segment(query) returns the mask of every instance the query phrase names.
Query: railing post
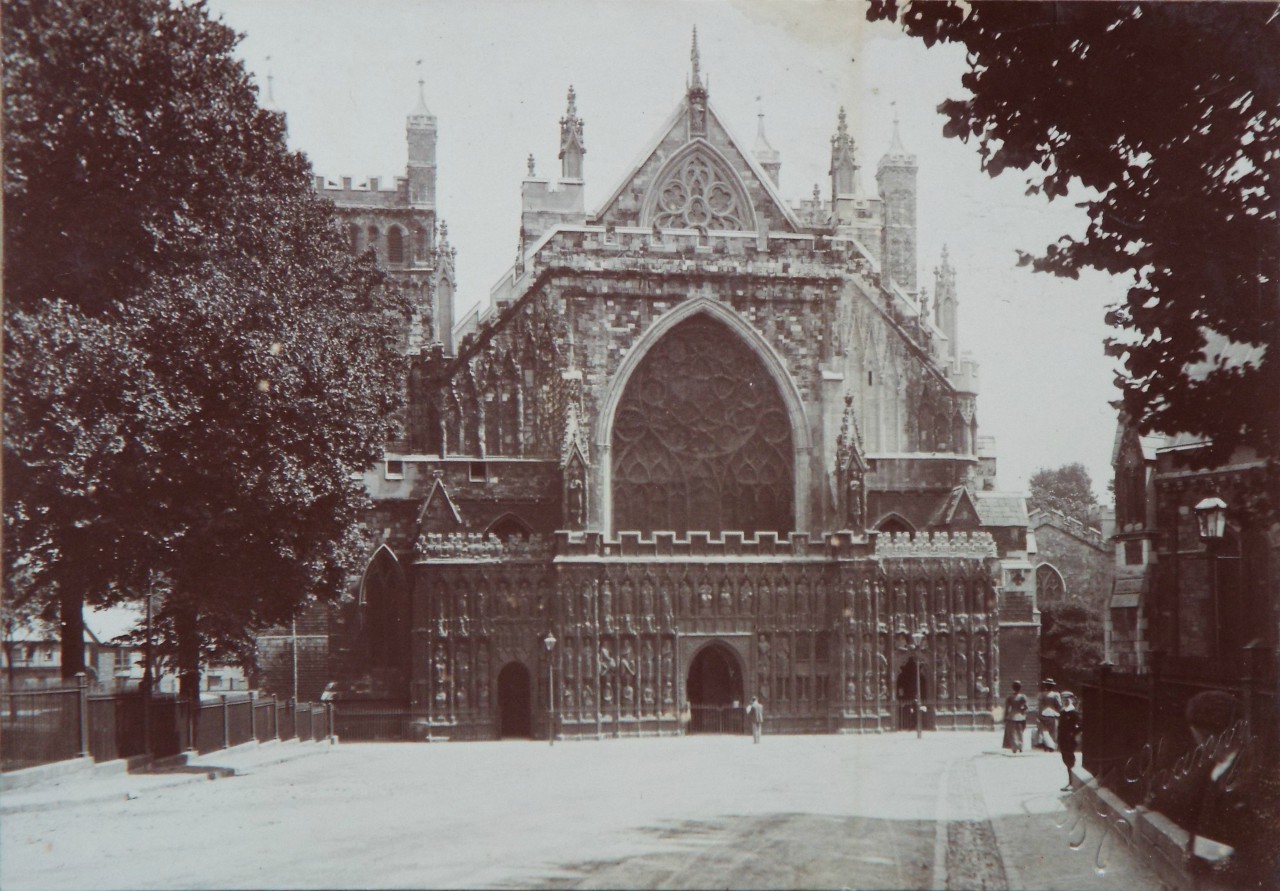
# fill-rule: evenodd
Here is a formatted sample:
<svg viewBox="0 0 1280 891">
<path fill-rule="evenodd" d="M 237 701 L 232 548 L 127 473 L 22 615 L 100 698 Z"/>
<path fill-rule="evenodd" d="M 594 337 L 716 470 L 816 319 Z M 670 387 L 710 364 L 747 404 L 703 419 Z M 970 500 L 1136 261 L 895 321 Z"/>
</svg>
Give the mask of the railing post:
<svg viewBox="0 0 1280 891">
<path fill-rule="evenodd" d="M 335 704 L 331 701 L 324 703 L 326 712 L 326 737 L 331 743 L 335 735 L 334 716 L 334 712 Z"/>
<path fill-rule="evenodd" d="M 227 693 L 221 694 L 221 708 L 223 728 L 223 743 L 222 748 L 226 749 L 230 748 L 229 718 L 229 710 Z"/>
<path fill-rule="evenodd" d="M 76 675 L 79 688 L 78 693 L 79 715 L 79 757 L 86 757 L 90 755 L 88 720 L 88 681 L 86 672 L 80 672 Z"/>
<path fill-rule="evenodd" d="M 272 724 L 273 738 L 279 741 L 279 703 L 276 695 L 272 693 Z"/>
<path fill-rule="evenodd" d="M 256 743 L 256 715 L 255 691 L 250 690 L 248 694 L 249 708 L 249 714 L 250 736 L 252 741 Z"/>
</svg>

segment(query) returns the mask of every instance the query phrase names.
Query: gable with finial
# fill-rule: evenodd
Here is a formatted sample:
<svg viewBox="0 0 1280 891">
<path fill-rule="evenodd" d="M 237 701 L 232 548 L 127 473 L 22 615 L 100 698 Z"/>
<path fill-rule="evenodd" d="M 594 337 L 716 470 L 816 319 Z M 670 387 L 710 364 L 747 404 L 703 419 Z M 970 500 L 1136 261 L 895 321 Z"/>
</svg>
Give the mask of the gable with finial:
<svg viewBox="0 0 1280 891">
<path fill-rule="evenodd" d="M 415 538 L 426 532 L 444 532 L 460 530 L 464 525 L 462 516 L 444 484 L 442 471 L 436 470 L 431 488 L 419 511 L 416 523 Z"/>
<path fill-rule="evenodd" d="M 800 223 L 781 198 L 767 172 L 742 142 L 732 135 L 710 102 L 708 84 L 704 82 L 695 28 L 691 57 L 692 69 L 685 96 L 648 147 L 595 217 L 596 224 L 663 229 L 691 229 L 701 231 L 800 231 Z"/>
</svg>

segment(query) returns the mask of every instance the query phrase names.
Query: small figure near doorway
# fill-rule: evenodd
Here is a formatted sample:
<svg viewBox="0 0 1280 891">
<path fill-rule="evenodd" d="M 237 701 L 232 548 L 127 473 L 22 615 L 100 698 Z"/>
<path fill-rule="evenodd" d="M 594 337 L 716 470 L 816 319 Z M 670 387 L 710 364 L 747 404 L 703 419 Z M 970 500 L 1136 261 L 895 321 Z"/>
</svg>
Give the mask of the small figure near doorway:
<svg viewBox="0 0 1280 891">
<path fill-rule="evenodd" d="M 750 703 L 746 707 L 747 718 L 752 730 L 753 739 L 753 743 L 759 744 L 761 740 L 763 721 L 763 707 L 757 696 L 753 696 Z"/>
<path fill-rule="evenodd" d="M 1013 754 L 1022 753 L 1024 744 L 1024 734 L 1028 708 L 1028 699 L 1022 692 L 1022 684 L 1016 680 L 1012 684 L 1012 692 L 1005 702 L 1004 724 L 1005 726 L 1003 748 L 1009 749 Z"/>
</svg>

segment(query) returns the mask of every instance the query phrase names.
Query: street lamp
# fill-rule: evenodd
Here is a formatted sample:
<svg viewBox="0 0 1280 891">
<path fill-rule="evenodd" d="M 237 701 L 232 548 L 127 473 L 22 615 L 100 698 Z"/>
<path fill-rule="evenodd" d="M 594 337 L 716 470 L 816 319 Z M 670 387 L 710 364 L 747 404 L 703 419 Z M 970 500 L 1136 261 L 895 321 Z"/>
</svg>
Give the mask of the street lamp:
<svg viewBox="0 0 1280 891">
<path fill-rule="evenodd" d="M 1199 529 L 1199 536 L 1203 541 L 1212 542 L 1221 540 L 1225 533 L 1227 505 L 1222 499 L 1215 496 L 1203 499 L 1194 508 Z"/>
<path fill-rule="evenodd" d="M 1218 572 L 1218 548 L 1225 535 L 1227 505 L 1220 497 L 1212 496 L 1202 500 L 1194 507 L 1200 539 L 1206 544 L 1206 557 L 1210 562 L 1210 593 L 1212 600 L 1214 625 L 1213 632 L 1214 654 L 1216 659 L 1222 659 L 1221 611 Z"/>
<path fill-rule="evenodd" d="M 557 641 L 553 632 L 549 631 L 543 642 L 547 650 L 548 673 L 548 744 L 554 746 L 554 691 L 552 654 Z"/>
<path fill-rule="evenodd" d="M 915 666 L 915 690 L 914 701 L 917 738 L 922 740 L 921 685 L 920 651 L 923 647 L 925 636 L 921 631 L 917 630 L 912 633 L 913 644 L 912 649 Z"/>
</svg>

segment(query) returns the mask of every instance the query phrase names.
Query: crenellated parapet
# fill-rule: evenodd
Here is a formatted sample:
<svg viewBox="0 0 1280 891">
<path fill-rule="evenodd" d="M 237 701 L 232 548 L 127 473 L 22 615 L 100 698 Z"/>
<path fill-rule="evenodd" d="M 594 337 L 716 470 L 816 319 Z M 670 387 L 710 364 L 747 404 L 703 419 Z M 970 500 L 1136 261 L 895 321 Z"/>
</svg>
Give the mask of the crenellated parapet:
<svg viewBox="0 0 1280 891">
<path fill-rule="evenodd" d="M 546 560 L 551 556 L 552 542 L 541 536 L 533 535 L 526 538 L 515 536 L 504 540 L 492 535 L 481 533 L 425 533 L 418 538 L 414 545 L 414 560 L 437 562 L 441 561 L 474 563 L 531 560 Z"/>
<path fill-rule="evenodd" d="M 893 533 L 879 536 L 874 544 L 876 557 L 997 557 L 996 542 L 989 532 L 922 532 L 911 535 L 904 533 Z"/>
</svg>

